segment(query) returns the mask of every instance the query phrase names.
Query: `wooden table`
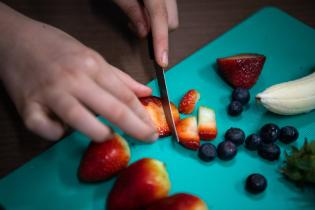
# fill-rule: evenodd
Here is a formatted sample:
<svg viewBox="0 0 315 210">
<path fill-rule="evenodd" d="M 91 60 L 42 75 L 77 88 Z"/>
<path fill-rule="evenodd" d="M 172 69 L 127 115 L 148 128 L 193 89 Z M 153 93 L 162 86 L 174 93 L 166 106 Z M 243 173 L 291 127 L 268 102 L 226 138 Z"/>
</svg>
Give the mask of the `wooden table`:
<svg viewBox="0 0 315 210">
<path fill-rule="evenodd" d="M 61 29 L 75 37 L 83 43 L 96 50 L 112 64 L 124 70 L 140 82 L 145 83 L 154 78 L 150 70 L 151 66 L 147 57 L 146 42 L 135 38 L 126 27 L 126 17 L 114 6 L 107 0 L 46 0 L 42 1 L 26 0 L 4 0 L 5 3 L 24 14 L 38 20 L 45 22 Z M 178 0 L 180 23 L 179 29 L 170 35 L 170 67 L 179 62 L 205 44 L 214 39 L 259 9 L 265 6 L 276 6 L 315 28 L 315 0 L 309 0 L 194 0 Z M 51 147 L 55 143 L 46 141 L 27 131 L 23 125 L 3 87 L 0 87 L 0 95 L 1 99 L 0 106 L 0 177 L 2 177 L 40 153 Z"/>
</svg>

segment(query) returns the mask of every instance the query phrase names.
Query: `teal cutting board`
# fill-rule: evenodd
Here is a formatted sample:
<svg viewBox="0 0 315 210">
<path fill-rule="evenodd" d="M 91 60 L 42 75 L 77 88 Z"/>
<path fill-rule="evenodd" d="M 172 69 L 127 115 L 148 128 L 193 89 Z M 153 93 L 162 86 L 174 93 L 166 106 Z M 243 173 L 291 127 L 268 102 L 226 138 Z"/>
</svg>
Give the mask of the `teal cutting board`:
<svg viewBox="0 0 315 210">
<path fill-rule="evenodd" d="M 280 126 L 289 125 L 296 126 L 300 132 L 300 137 L 295 144 L 301 145 L 305 137 L 315 140 L 315 112 L 297 116 L 284 117 L 271 114 L 261 107 L 255 104 L 254 96 L 251 99 L 250 104 L 240 117 L 231 117 L 227 115 L 226 108 L 230 100 L 231 88 L 217 74 L 215 68 L 216 58 L 246 52 L 252 52 L 264 54 L 267 58 L 263 71 L 257 83 L 250 91 L 253 96 L 260 91 L 273 84 L 294 79 L 308 74 L 315 65 L 315 30 L 275 8 L 269 7 L 261 10 L 231 30 L 212 42 L 208 44 L 167 72 L 168 87 L 171 100 L 177 104 L 184 93 L 189 89 L 194 88 L 200 91 L 201 97 L 199 104 L 211 107 L 216 111 L 219 134 L 213 144 L 217 144 L 222 141 L 224 132 L 232 126 L 241 128 L 248 134 L 255 132 L 265 123 L 270 122 L 276 123 Z M 249 152 L 241 146 L 235 159 L 227 162 L 216 160 L 210 163 L 204 163 L 199 160 L 196 153 L 183 148 L 175 143 L 168 137 L 160 140 L 153 145 L 131 144 L 132 162 L 144 157 L 156 158 L 165 162 L 169 173 L 172 185 L 171 194 L 179 192 L 187 192 L 200 196 L 212 210 L 230 210 L 234 209 L 251 210 L 308 210 L 315 209 L 315 192 L 310 189 L 301 190 L 286 180 L 278 171 L 282 161 L 272 162 L 265 161 L 258 157 L 255 152 Z M 46 152 L 35 158 L 0 181 L 0 203 L 5 209 L 42 210 L 70 209 L 83 210 L 103 210 L 106 199 L 115 179 L 102 183 L 94 184 L 83 184 L 78 181 L 76 175 L 81 156 L 90 141 L 80 133 L 76 132 L 54 146 Z M 244 189 L 244 181 L 248 175 L 255 172 L 264 174 L 268 181 L 268 189 L 260 195 L 249 195 Z M 156 82 L 152 81 L 148 85 L 153 88 L 155 94 L 158 94 Z M 280 144 L 283 150 L 289 148 Z M 130 137 L 124 136 L 130 141 Z"/>
</svg>

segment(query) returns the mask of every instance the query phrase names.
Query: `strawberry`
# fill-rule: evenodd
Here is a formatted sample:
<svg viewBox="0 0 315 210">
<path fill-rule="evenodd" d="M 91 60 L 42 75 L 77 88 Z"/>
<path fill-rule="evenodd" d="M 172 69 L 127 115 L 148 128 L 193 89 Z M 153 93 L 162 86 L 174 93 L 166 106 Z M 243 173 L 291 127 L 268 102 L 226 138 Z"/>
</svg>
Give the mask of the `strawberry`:
<svg viewBox="0 0 315 210">
<path fill-rule="evenodd" d="M 216 123 L 215 114 L 214 110 L 211 109 L 204 106 L 200 106 L 199 108 L 198 117 L 198 132 L 201 139 L 206 140 L 211 140 L 217 137 L 217 130 Z"/>
<path fill-rule="evenodd" d="M 161 99 L 158 97 L 152 96 L 148 96 L 150 97 L 144 97 L 139 99 L 140 101 L 148 112 L 158 132 L 160 137 L 168 136 L 171 135 L 171 131 L 168 125 L 165 117 Z M 180 119 L 179 113 L 177 108 L 176 107 L 172 102 L 171 104 L 171 108 L 173 116 L 174 123 L 176 124 Z"/>
<path fill-rule="evenodd" d="M 253 86 L 256 82 L 260 74 L 262 69 L 265 62 L 266 57 L 262 55 L 258 54 L 238 54 L 238 55 L 222 58 L 217 59 L 217 62 L 219 71 L 225 80 L 231 85 L 236 88 L 239 87 L 245 88 L 249 88 Z"/>
<path fill-rule="evenodd" d="M 146 210 L 208 210 L 207 206 L 204 201 L 203 201 L 199 198 L 196 196 L 184 193 L 179 193 L 159 200 L 156 202 L 150 205 Z"/>
<path fill-rule="evenodd" d="M 170 182 L 167 171 L 166 172 L 165 164 L 157 160 L 148 158 L 144 158 L 132 164 L 123 171 L 118 177 L 108 197 L 106 209 L 111 210 L 138 210 L 143 209 L 150 204 L 154 202 L 167 196 L 170 189 Z"/>
<path fill-rule="evenodd" d="M 193 90 L 189 90 L 183 97 L 180 102 L 179 107 L 179 112 L 183 114 L 191 114 L 193 111 L 197 102 L 198 102 L 200 98 L 200 94 L 197 90 L 191 89 Z"/>
<path fill-rule="evenodd" d="M 200 139 L 198 134 L 197 123 L 196 117 L 189 117 L 181 120 L 177 123 L 176 128 L 178 134 L 179 140 L 180 143 L 185 147 L 192 150 L 197 150 L 200 146 Z"/>
<path fill-rule="evenodd" d="M 116 175 L 120 172 L 125 168 L 126 168 L 130 159 L 130 150 L 128 145 L 126 141 L 122 137 L 117 134 L 115 134 L 113 138 L 100 143 L 91 142 L 86 151 L 81 161 L 78 172 L 78 176 L 81 181 L 86 182 L 96 182 L 106 180 Z"/>
</svg>

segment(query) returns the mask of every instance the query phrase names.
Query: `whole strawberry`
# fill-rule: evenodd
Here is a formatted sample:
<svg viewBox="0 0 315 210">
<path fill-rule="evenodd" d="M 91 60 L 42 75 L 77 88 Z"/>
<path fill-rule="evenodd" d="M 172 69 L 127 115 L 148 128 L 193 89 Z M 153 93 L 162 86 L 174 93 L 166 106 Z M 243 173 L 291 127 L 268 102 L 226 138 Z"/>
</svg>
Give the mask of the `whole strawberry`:
<svg viewBox="0 0 315 210">
<path fill-rule="evenodd" d="M 116 175 L 125 168 L 126 168 L 130 159 L 130 150 L 128 145 L 126 141 L 122 137 L 117 134 L 115 134 L 113 138 L 100 143 L 91 142 L 84 155 L 81 161 L 80 166 L 78 172 L 78 176 L 80 181 L 87 182 L 94 182 L 103 181 L 108 179 Z"/>
<path fill-rule="evenodd" d="M 129 166 L 120 174 L 116 180 L 114 185 L 109 194 L 106 205 L 106 209 L 111 210 L 142 210 L 149 205 L 159 200 L 164 198 L 168 195 L 170 188 L 170 180 L 164 163 L 158 160 L 150 158 L 143 158 L 133 163 Z"/>
<path fill-rule="evenodd" d="M 233 56 L 222 58 L 217 59 L 217 63 L 218 65 L 219 71 L 224 79 L 231 85 L 236 88 L 240 87 L 243 88 L 249 88 L 253 86 L 256 82 L 261 72 L 266 59 L 266 57 L 262 55 L 258 54 L 239 54 Z"/>
<path fill-rule="evenodd" d="M 185 193 L 179 193 L 174 195 L 164 198 L 161 199 L 156 202 L 155 202 L 147 208 L 144 210 L 208 210 L 208 208 L 205 202 L 198 197 L 197 196 Z"/>
</svg>

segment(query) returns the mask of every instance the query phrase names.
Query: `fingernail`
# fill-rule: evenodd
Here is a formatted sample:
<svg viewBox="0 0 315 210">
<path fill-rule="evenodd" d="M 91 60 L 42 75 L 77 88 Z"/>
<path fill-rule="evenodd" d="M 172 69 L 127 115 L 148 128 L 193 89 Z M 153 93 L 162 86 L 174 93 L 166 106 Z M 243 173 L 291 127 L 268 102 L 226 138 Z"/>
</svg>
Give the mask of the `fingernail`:
<svg viewBox="0 0 315 210">
<path fill-rule="evenodd" d="M 151 137 L 150 140 L 153 142 L 155 142 L 159 137 L 158 133 L 154 133 Z"/>
<path fill-rule="evenodd" d="M 167 51 L 164 51 L 162 55 L 162 63 L 163 67 L 167 67 L 168 65 L 168 55 Z"/>
</svg>

